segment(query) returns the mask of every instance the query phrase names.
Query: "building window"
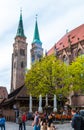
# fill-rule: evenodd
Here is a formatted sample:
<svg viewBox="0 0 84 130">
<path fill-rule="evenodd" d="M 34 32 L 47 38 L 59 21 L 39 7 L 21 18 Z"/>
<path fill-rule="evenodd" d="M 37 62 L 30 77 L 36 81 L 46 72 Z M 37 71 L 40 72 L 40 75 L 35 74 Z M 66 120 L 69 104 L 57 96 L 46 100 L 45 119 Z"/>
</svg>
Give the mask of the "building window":
<svg viewBox="0 0 84 130">
<path fill-rule="evenodd" d="M 24 49 L 20 49 L 20 54 L 21 56 L 25 56 L 25 50 Z"/>
<path fill-rule="evenodd" d="M 22 60 L 21 64 L 21 68 L 24 68 L 24 62 Z"/>
<path fill-rule="evenodd" d="M 78 52 L 78 56 L 82 55 L 83 54 L 81 49 L 79 49 Z"/>
<path fill-rule="evenodd" d="M 35 60 L 35 56 L 32 56 L 32 64 Z"/>
<path fill-rule="evenodd" d="M 67 64 L 69 64 L 69 60 L 64 54 L 63 58 L 63 62 Z"/>
</svg>

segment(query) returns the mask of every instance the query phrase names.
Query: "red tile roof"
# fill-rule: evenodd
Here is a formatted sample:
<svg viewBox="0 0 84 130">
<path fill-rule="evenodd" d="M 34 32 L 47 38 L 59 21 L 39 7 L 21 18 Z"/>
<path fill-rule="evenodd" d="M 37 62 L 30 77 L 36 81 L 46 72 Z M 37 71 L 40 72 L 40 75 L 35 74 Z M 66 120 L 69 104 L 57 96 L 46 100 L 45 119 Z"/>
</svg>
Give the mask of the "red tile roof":
<svg viewBox="0 0 84 130">
<path fill-rule="evenodd" d="M 62 37 L 53 47 L 49 50 L 47 54 L 50 55 L 54 53 L 54 49 L 55 45 L 58 51 L 59 51 L 63 49 L 68 47 L 69 46 L 68 41 L 68 36 L 70 36 L 71 45 L 78 43 L 78 40 L 82 41 L 83 39 L 84 41 L 84 24 L 83 24 L 78 27 L 69 32 Z"/>
</svg>

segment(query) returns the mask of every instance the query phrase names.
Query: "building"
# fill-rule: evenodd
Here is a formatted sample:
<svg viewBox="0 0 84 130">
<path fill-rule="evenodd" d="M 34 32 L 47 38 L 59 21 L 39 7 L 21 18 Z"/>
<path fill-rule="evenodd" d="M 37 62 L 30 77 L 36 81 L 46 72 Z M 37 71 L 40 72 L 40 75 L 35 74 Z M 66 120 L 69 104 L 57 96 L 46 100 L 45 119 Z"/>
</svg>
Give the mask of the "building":
<svg viewBox="0 0 84 130">
<path fill-rule="evenodd" d="M 43 55 L 42 41 L 41 43 L 40 39 L 39 32 L 38 28 L 37 17 L 36 15 L 36 19 L 35 26 L 34 35 L 32 43 L 32 47 L 30 51 L 31 55 L 31 64 L 35 62 L 35 61 L 39 61 Z"/>
<path fill-rule="evenodd" d="M 24 84 L 25 72 L 26 72 L 27 64 L 27 48 L 26 37 L 24 33 L 23 23 L 22 16 L 22 12 L 20 12 L 20 16 L 19 23 L 17 31 L 15 38 L 15 41 L 13 45 L 13 51 L 12 58 L 12 62 L 11 77 L 11 92 L 20 87 Z"/>
<path fill-rule="evenodd" d="M 16 115 L 17 117 L 17 112 L 20 108 L 25 106 L 28 109 L 26 110 L 32 112 L 32 108 L 30 109 L 31 104 L 33 104 L 33 106 L 32 106 L 34 111 L 37 110 L 40 103 L 39 102 L 40 100 L 42 103 L 43 107 L 48 106 L 47 102 L 48 100 L 47 96 L 45 101 L 45 96 L 44 98 L 40 97 L 39 100 L 39 101 L 34 97 L 30 97 L 32 96 L 27 94 L 27 89 L 24 84 L 24 81 L 27 64 L 27 48 L 26 37 L 24 33 L 23 21 L 22 16 L 22 12 L 20 12 L 20 16 L 19 23 L 13 46 L 12 62 L 11 77 L 11 93 L 9 94 L 7 99 L 1 104 L 5 117 L 7 117 L 8 120 L 13 120 L 14 122 Z M 58 58 L 62 60 L 68 64 L 72 62 L 73 59 L 79 55 L 83 55 L 84 53 L 84 24 L 83 24 L 69 32 L 68 32 L 52 47 L 47 53 L 47 55 L 50 55 L 54 53 Z M 42 43 L 40 39 L 39 32 L 38 28 L 37 17 L 36 18 L 35 25 L 34 36 L 32 44 L 32 47 L 30 51 L 31 55 L 31 64 L 32 64 L 37 60 L 41 60 L 39 59 L 43 56 L 43 52 Z M 72 104 L 73 106 L 75 102 L 75 98 L 73 95 L 72 97 Z M 53 110 L 53 101 L 51 104 L 51 99 L 49 100 L 50 102 Z M 81 101 L 80 104 L 79 104 L 79 100 L 77 100 L 77 104 L 74 105 L 80 105 L 81 105 Z M 84 101 L 82 97 L 82 104 L 83 105 L 84 105 Z M 40 110 L 42 109 L 40 106 Z M 42 101 L 43 98 L 43 103 Z"/>
<path fill-rule="evenodd" d="M 5 116 L 7 120 L 15 121 L 17 117 L 18 113 L 18 111 L 24 109 L 23 111 L 32 112 L 32 108 L 30 108 L 31 96 L 28 92 L 27 89 L 24 84 L 25 74 L 27 66 L 27 48 L 26 37 L 24 33 L 23 21 L 22 16 L 22 12 L 21 10 L 20 15 L 19 23 L 13 46 L 12 62 L 11 75 L 11 88 L 10 93 L 4 102 L 1 103 L 1 106 L 3 113 Z M 34 34 L 33 43 L 32 41 L 31 58 L 31 64 L 35 62 L 37 60 L 41 60 L 39 59 L 43 56 L 43 52 L 42 43 L 40 40 L 38 27 L 37 18 L 36 18 Z M 39 102 L 40 101 L 35 98 L 37 97 L 32 97 L 33 111 L 38 110 Z"/>
<path fill-rule="evenodd" d="M 8 93 L 6 87 L 0 86 L 0 103 L 6 99 L 8 98 Z"/>
<path fill-rule="evenodd" d="M 84 24 L 83 24 L 78 27 L 69 32 L 66 33 L 53 47 L 48 51 L 47 55 L 55 54 L 59 59 L 68 64 L 70 64 L 75 58 L 79 56 L 83 56 L 84 54 Z M 84 95 L 76 95 L 78 94 L 74 95 L 74 94 L 69 96 L 71 96 L 70 102 L 69 102 L 71 106 L 82 107 L 84 107 Z"/>
<path fill-rule="evenodd" d="M 60 57 L 58 58 L 67 63 L 73 62 L 71 61 L 74 59 L 79 55 L 83 55 L 84 53 L 84 24 L 83 24 L 78 27 L 69 32 L 68 32 L 56 43 L 55 44 L 48 52 L 47 54 L 50 55 L 54 53 L 58 56 L 56 57 Z"/>
</svg>

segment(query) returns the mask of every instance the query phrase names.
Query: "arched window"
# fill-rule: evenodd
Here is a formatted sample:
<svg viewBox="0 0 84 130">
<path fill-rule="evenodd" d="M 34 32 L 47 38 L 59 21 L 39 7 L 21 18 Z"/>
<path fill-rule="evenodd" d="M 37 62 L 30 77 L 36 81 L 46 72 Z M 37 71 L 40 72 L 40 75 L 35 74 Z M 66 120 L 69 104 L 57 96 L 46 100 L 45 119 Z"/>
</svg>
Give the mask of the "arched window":
<svg viewBox="0 0 84 130">
<path fill-rule="evenodd" d="M 22 60 L 21 64 L 21 68 L 24 68 L 24 62 Z"/>
<path fill-rule="evenodd" d="M 25 56 L 25 50 L 24 49 L 20 49 L 20 54 L 21 56 Z"/>
<path fill-rule="evenodd" d="M 63 62 L 67 64 L 69 64 L 69 60 L 67 56 L 65 54 L 63 57 Z"/>
<path fill-rule="evenodd" d="M 78 52 L 78 56 L 82 55 L 83 53 L 81 49 L 79 49 Z"/>
</svg>

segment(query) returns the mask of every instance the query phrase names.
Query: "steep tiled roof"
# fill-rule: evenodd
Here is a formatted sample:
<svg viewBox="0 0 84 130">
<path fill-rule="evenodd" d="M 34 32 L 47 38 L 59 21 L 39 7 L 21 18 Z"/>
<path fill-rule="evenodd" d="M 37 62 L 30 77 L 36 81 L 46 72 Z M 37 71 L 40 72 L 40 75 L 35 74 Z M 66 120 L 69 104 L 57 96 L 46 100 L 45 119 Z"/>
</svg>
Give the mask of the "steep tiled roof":
<svg viewBox="0 0 84 130">
<path fill-rule="evenodd" d="M 27 89 L 24 85 L 20 87 L 15 90 L 9 94 L 7 99 L 3 102 L 2 101 L 2 106 L 7 105 L 5 104 L 9 104 L 10 101 L 10 103 L 18 99 L 23 99 L 28 100 Z"/>
<path fill-rule="evenodd" d="M 71 45 L 75 44 L 79 41 L 77 40 L 81 41 L 84 40 L 84 24 L 80 25 L 80 26 L 65 34 L 53 47 L 48 51 L 48 55 L 50 55 L 54 53 L 54 49 L 55 45 L 58 51 L 59 51 L 63 49 L 68 47 L 69 45 L 68 41 L 68 37 L 70 37 L 70 39 Z"/>
</svg>

